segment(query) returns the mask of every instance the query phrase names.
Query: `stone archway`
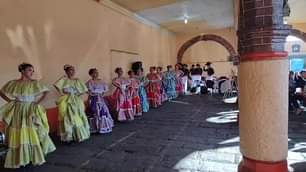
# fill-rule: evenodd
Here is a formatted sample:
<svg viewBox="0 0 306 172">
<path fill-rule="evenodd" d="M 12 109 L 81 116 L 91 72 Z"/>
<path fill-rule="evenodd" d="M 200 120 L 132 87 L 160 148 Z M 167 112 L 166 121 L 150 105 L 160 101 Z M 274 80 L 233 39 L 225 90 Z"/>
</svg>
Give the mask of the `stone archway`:
<svg viewBox="0 0 306 172">
<path fill-rule="evenodd" d="M 294 36 L 298 38 L 299 38 L 305 42 L 306 42 L 306 33 L 301 31 L 297 29 L 292 29 L 291 32 L 292 33 L 289 35 Z"/>
<path fill-rule="evenodd" d="M 237 58 L 238 60 L 238 54 L 235 50 L 233 46 L 226 40 L 220 36 L 212 34 L 208 34 L 206 35 L 201 35 L 194 37 L 191 39 L 185 42 L 180 48 L 178 52 L 177 58 L 177 62 L 179 63 L 183 61 L 182 60 L 184 54 L 187 49 L 196 43 L 200 41 L 214 41 L 220 44 L 226 48 L 230 55 L 231 62 L 232 61 L 236 61 Z"/>
</svg>

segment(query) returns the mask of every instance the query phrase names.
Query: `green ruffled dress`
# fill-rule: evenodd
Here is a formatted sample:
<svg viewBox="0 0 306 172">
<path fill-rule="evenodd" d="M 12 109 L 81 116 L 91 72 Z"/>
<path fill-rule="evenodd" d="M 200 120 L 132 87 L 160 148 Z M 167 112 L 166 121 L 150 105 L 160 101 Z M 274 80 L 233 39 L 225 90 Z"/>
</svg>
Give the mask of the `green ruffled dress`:
<svg viewBox="0 0 306 172">
<path fill-rule="evenodd" d="M 45 109 L 41 105 L 34 103 L 35 97 L 48 90 L 46 86 L 35 80 L 28 81 L 12 80 L 7 83 L 0 91 L 14 100 L 0 107 L 0 120 L 6 123 L 6 129 L 5 131 L 7 140 L 8 150 L 5 162 L 5 168 L 19 168 L 20 166 L 24 166 L 30 163 L 34 165 L 42 165 L 45 161 L 45 155 L 55 150 L 56 149 L 52 141 L 49 136 L 49 127 Z"/>
<path fill-rule="evenodd" d="M 90 131 L 88 122 L 87 117 L 85 113 L 85 109 L 83 100 L 77 95 L 80 94 L 85 93 L 88 91 L 86 86 L 83 82 L 78 79 L 70 79 L 63 77 L 57 81 L 54 85 L 59 90 L 63 93 L 65 92 L 70 94 L 65 94 L 58 99 L 57 103 L 59 111 L 59 132 L 61 140 L 65 142 L 74 141 L 80 142 L 89 138 L 90 136 Z"/>
</svg>

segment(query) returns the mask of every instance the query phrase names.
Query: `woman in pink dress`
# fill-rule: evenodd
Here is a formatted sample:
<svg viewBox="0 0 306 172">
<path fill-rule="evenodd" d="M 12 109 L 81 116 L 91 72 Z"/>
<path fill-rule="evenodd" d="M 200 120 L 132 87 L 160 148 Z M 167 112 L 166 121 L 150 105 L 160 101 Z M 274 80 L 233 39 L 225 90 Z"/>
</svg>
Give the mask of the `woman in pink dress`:
<svg viewBox="0 0 306 172">
<path fill-rule="evenodd" d="M 149 82 L 146 87 L 146 91 L 148 96 L 148 100 L 150 105 L 150 107 L 157 108 L 159 106 L 161 106 L 161 93 L 160 82 L 160 78 L 156 72 L 156 67 L 150 67 L 150 72 L 147 76 L 148 82 Z"/>
<path fill-rule="evenodd" d="M 92 78 L 86 84 L 89 91 L 89 95 L 87 111 L 87 115 L 89 119 L 90 129 L 91 133 L 102 133 L 100 134 L 108 133 L 112 132 L 112 128 L 114 125 L 114 123 L 104 99 L 103 94 L 109 90 L 107 84 L 102 81 L 98 76 L 99 76 L 98 70 L 94 68 L 93 68 L 89 70 L 89 74 Z"/>
<path fill-rule="evenodd" d="M 138 117 L 141 116 L 142 116 L 142 112 L 141 103 L 140 99 L 139 92 L 140 81 L 137 79 L 136 79 L 133 71 L 129 71 L 128 73 L 131 84 L 129 89 L 131 97 L 132 97 L 132 102 L 134 115 Z"/>
<path fill-rule="evenodd" d="M 184 74 L 184 72 L 180 69 L 180 65 L 178 64 L 176 64 L 175 67 L 176 84 L 176 89 L 177 95 L 182 95 L 184 91 L 184 84 L 182 78 Z"/>
<path fill-rule="evenodd" d="M 113 79 L 112 83 L 116 88 L 112 96 L 113 100 L 115 100 L 115 105 L 117 113 L 116 119 L 119 121 L 125 121 L 134 120 L 133 110 L 132 105 L 132 98 L 130 94 L 129 88 L 131 84 L 131 81 L 127 78 L 123 77 L 123 72 L 122 68 L 116 68 L 115 71 L 116 72 L 118 76 L 117 77 Z"/>
</svg>

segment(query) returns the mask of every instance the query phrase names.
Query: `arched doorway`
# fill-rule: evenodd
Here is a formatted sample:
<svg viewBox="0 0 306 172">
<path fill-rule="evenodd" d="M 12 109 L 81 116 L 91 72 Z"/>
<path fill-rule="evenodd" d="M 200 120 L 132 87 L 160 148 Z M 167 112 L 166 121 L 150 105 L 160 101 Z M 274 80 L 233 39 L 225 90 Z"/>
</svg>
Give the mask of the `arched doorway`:
<svg viewBox="0 0 306 172">
<path fill-rule="evenodd" d="M 212 34 L 208 34 L 206 35 L 201 35 L 194 37 L 191 39 L 185 42 L 180 48 L 177 55 L 177 63 L 182 62 L 182 59 L 184 54 L 186 50 L 196 43 L 200 41 L 214 41 L 220 44 L 226 48 L 230 55 L 229 59 L 234 62 L 237 61 L 238 57 L 238 54 L 232 45 L 226 40 L 220 36 Z"/>
<path fill-rule="evenodd" d="M 289 63 L 289 67 L 290 71 L 296 72 L 300 72 L 301 70 L 305 69 L 306 65 L 306 33 L 300 30 L 296 29 L 292 29 L 290 35 L 287 37 L 285 45 L 285 49 L 288 53 Z"/>
<path fill-rule="evenodd" d="M 305 42 L 306 42 L 306 33 L 301 31 L 297 29 L 293 29 L 292 28 L 291 33 L 290 35 L 294 36 L 298 38 L 299 38 Z"/>
</svg>

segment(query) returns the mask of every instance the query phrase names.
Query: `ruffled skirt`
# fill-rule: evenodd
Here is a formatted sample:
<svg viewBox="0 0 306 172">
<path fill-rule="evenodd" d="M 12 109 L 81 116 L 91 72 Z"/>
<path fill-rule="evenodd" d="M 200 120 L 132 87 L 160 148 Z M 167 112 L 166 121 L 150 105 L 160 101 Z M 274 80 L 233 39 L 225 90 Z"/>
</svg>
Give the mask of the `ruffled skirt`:
<svg viewBox="0 0 306 172">
<path fill-rule="evenodd" d="M 116 89 L 114 93 L 113 94 L 112 99 L 114 100 L 115 106 L 117 113 L 117 120 L 120 121 L 134 120 L 134 114 L 132 104 L 132 100 L 131 96 L 127 93 L 123 94 L 120 89 Z"/>
<path fill-rule="evenodd" d="M 142 110 L 142 112 L 148 112 L 149 110 L 149 105 L 147 97 L 147 94 L 144 87 L 142 86 L 140 86 L 139 89 L 139 94 Z"/>
<path fill-rule="evenodd" d="M 112 129 L 114 125 L 114 123 L 108 108 L 105 103 L 104 98 L 99 96 L 93 96 L 91 97 L 90 98 L 89 105 L 87 109 L 87 115 L 89 120 L 90 128 L 90 132 L 93 133 L 100 133 L 105 134 L 103 133 L 108 133 L 112 132 Z"/>
<path fill-rule="evenodd" d="M 81 98 L 75 95 L 65 95 L 60 97 L 57 103 L 58 104 L 59 114 L 59 133 L 61 140 L 65 142 L 74 141 L 80 142 L 85 140 L 89 138 L 90 137 L 90 133 L 89 126 L 86 114 L 85 113 L 85 109 L 84 104 Z"/>
<path fill-rule="evenodd" d="M 6 123 L 6 134 L 8 150 L 6 157 L 5 164 L 5 168 L 18 168 L 25 165 L 32 163 L 32 165 L 42 165 L 45 161 L 45 155 L 55 150 L 56 149 L 49 135 L 49 128 L 47 119 L 46 112 L 42 106 L 33 103 L 27 102 L 16 102 L 14 101 L 7 104 L 0 108 L 0 119 Z"/>
</svg>

